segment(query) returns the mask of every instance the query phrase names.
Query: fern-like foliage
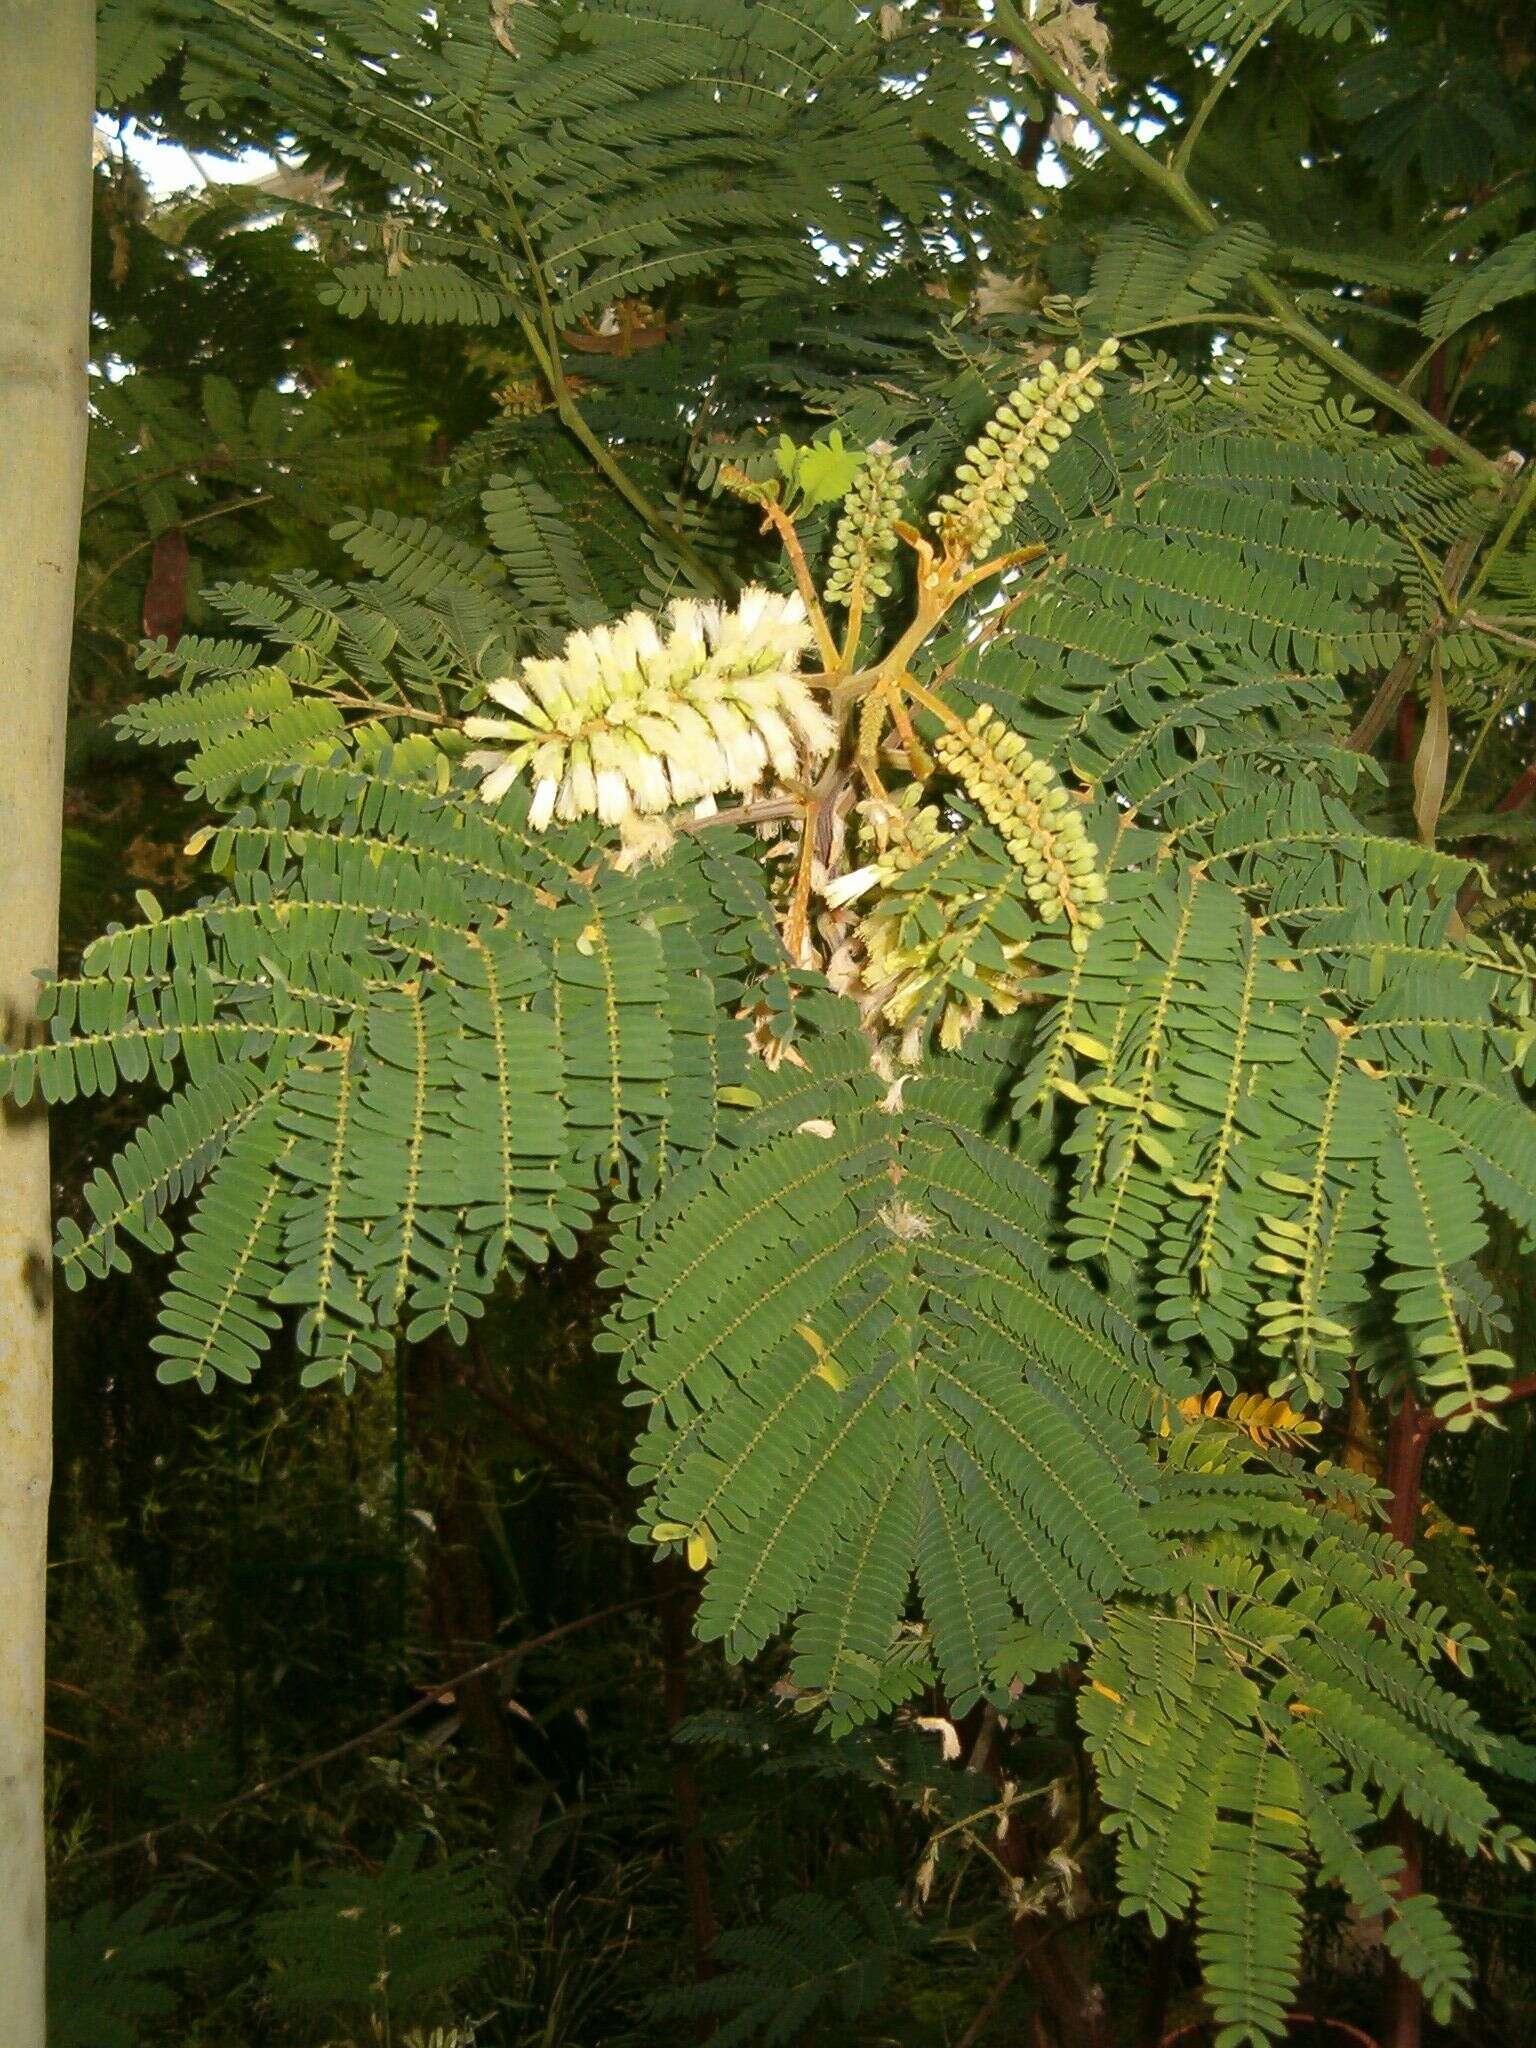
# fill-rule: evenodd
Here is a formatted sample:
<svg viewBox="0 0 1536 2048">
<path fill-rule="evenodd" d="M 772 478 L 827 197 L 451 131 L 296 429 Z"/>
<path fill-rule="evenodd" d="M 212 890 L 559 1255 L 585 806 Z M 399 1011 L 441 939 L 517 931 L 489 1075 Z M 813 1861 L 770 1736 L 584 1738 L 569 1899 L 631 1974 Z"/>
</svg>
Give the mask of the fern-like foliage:
<svg viewBox="0 0 1536 2048">
<path fill-rule="evenodd" d="M 255 1940 L 270 1966 L 269 1996 L 280 2006 L 318 2012 L 385 2012 L 402 2018 L 430 2011 L 437 1998 L 472 1978 L 494 1955 L 500 1943 L 483 1869 L 468 1857 L 423 1863 L 423 1838 L 403 1837 L 376 1874 L 332 1870 L 311 1885 L 289 1885 L 254 1925 Z"/>
<path fill-rule="evenodd" d="M 908 1083 L 894 1111 L 873 1102 L 847 1026 L 817 1047 L 833 1085 L 811 1091 L 800 1072 L 748 1122 L 741 1144 L 674 1181 L 665 1225 L 621 1244 L 614 1255 L 625 1293 L 612 1341 L 653 1418 L 636 1451 L 652 1539 L 690 1546 L 708 1562 L 699 1627 L 734 1656 L 751 1655 L 796 1612 L 797 1682 L 825 1699 L 834 1722 L 856 1721 L 913 1685 L 913 1665 L 896 1653 L 914 1569 L 933 1628 L 933 1660 L 957 1711 L 999 1691 L 1011 1616 L 1063 1646 L 1093 1630 L 1108 1596 L 1153 1566 L 1136 1507 L 1155 1485 L 1136 1427 L 1161 1418 L 1189 1385 L 1091 1290 L 1047 1261 L 1044 1183 L 1007 1140 L 983 1135 L 1007 1069 L 979 1056 L 951 1079 Z"/>
<path fill-rule="evenodd" d="M 921 1950 L 922 1933 L 900 1909 L 890 1887 L 871 1881 L 859 1885 L 848 1900 L 808 1893 L 781 1902 L 768 1925 L 723 1933 L 715 1950 L 720 1972 L 708 1982 L 652 2000 L 652 2016 L 659 2022 L 714 2019 L 711 2037 L 725 2047 L 748 2042 L 794 2044 L 821 2017 L 848 2025 L 860 2019 L 885 1993 L 893 1962 Z"/>
<path fill-rule="evenodd" d="M 1423 1665 L 1436 1654 L 1438 1610 L 1416 1606 L 1388 1545 L 1362 1532 L 1341 1474 L 1325 1482 L 1331 1505 L 1304 1504 L 1282 1477 L 1246 1470 L 1239 1436 L 1215 1442 L 1199 1427 L 1174 1445 L 1156 1523 L 1181 1537 L 1165 1603 L 1116 1614 L 1092 1660 L 1079 1710 L 1111 1815 L 1123 1894 L 1159 1927 L 1195 1908 L 1197 1938 L 1222 2039 L 1232 2048 L 1265 2042 L 1280 2030 L 1301 1954 L 1300 1894 L 1308 1856 L 1364 1910 L 1388 1915 L 1392 1951 L 1411 1963 L 1439 2013 L 1466 2001 L 1466 1966 L 1452 1930 L 1428 1898 L 1400 1902 L 1392 1883 L 1400 1852 L 1358 1846 L 1360 1824 L 1402 1797 L 1411 1813 L 1470 1847 L 1493 1819 L 1485 1794 L 1441 1745 L 1484 1759 L 1487 1746 L 1463 1702 L 1432 1681 Z M 1378 1631 L 1384 1619 L 1401 1646 L 1384 1647 Z"/>
<path fill-rule="evenodd" d="M 945 170 L 956 161 L 954 125 L 985 73 L 974 52 L 912 15 L 879 28 L 841 0 L 804 0 L 788 11 L 694 1 L 642 10 L 611 4 L 511 11 L 458 6 L 430 18 L 384 0 L 362 0 L 321 20 L 305 0 L 278 36 L 262 21 L 188 0 L 172 0 L 155 31 L 136 40 L 114 22 L 107 41 L 110 84 L 127 93 L 185 37 L 189 47 L 181 89 L 193 109 L 228 113 L 279 86 L 297 121 L 339 157 L 399 179 L 393 224 L 375 223 L 374 254 L 341 265 L 330 295 L 341 311 L 397 321 L 499 324 L 539 276 L 562 323 L 597 313 L 614 301 L 728 270 L 744 296 L 759 298 L 814 278 L 818 259 L 804 226 L 874 262 L 899 254 L 941 202 Z M 472 227 L 479 193 L 497 182 L 524 224 L 514 246 L 486 242 Z M 921 82 L 914 99 L 887 91 L 892 65 Z"/>
<path fill-rule="evenodd" d="M 847 1731 L 937 1685 L 953 1713 L 1010 1702 L 1040 1671 L 1086 1659 L 1081 1709 L 1130 1903 L 1157 1923 L 1189 1912 L 1225 2041 L 1273 2038 L 1298 1971 L 1303 1876 L 1316 1867 L 1390 1922 L 1394 1950 L 1445 2010 L 1464 1994 L 1461 1950 L 1430 1901 L 1403 1903 L 1361 1832 L 1395 1801 L 1470 1852 L 1509 1848 L 1466 1765 L 1495 1756 L 1462 1703 L 1431 1675 L 1443 1642 L 1395 1547 L 1370 1534 L 1361 1485 L 1300 1457 L 1305 1411 L 1340 1400 L 1350 1365 L 1463 1430 L 1498 1403 L 1510 1360 L 1469 1330 L 1469 1286 L 1491 1207 L 1536 1216 L 1528 962 L 1452 929 L 1471 864 L 1394 834 L 1341 740 L 1340 674 L 1398 659 L 1409 636 L 1378 604 L 1433 493 L 1405 457 L 1262 438 L 1246 393 L 1179 402 L 1143 377 L 1079 409 L 1074 433 L 1010 426 L 992 470 L 961 476 L 975 515 L 912 544 L 954 613 L 923 685 L 876 669 L 854 736 L 873 860 L 816 911 L 843 994 L 806 980 L 810 870 L 790 888 L 708 815 L 617 855 L 588 820 L 546 830 L 512 756 L 488 805 L 456 727 L 485 693 L 568 720 L 559 661 L 506 676 L 581 563 L 530 486 L 490 488 L 503 561 L 442 530 L 377 516 L 341 530 L 364 575 L 344 589 L 303 577 L 219 599 L 239 638 L 152 649 L 146 665 L 182 686 L 126 714 L 127 737 L 192 749 L 182 779 L 218 813 L 196 840 L 213 878 L 201 902 L 104 935 L 42 998 L 47 1037 L 6 1060 L 11 1095 L 62 1100 L 152 1078 L 172 1093 L 60 1226 L 59 1255 L 71 1282 L 177 1244 L 156 1344 L 165 1380 L 246 1379 L 289 1318 L 312 1385 L 378 1368 L 399 1335 L 463 1334 L 502 1270 L 569 1251 L 604 1203 L 618 1206 L 604 1272 L 618 1299 L 604 1340 L 646 1421 L 636 1446 L 641 1540 L 702 1572 L 699 1631 L 746 1658 L 787 1628 L 801 1703 Z M 972 528 L 1032 559 L 1048 533 L 1053 575 L 972 614 Z M 1204 1388 L 1248 1359 L 1287 1406 L 1213 1412 Z M 622 638 L 601 641 L 615 720 L 627 702 Z M 719 2011 L 756 2026 L 751 1957 Z M 1369 1327 L 1384 1295 L 1403 1342 L 1384 1349 Z"/>
<path fill-rule="evenodd" d="M 68 1922 L 54 1922 L 48 1930 L 48 1984 L 49 2040 L 58 2048 L 132 2048 L 159 2035 L 180 2002 L 176 1980 L 226 1928 L 221 1918 L 185 1925 L 162 1919 L 167 1901 L 153 1891 L 119 1912 L 110 1901 L 92 1907 Z"/>
<path fill-rule="evenodd" d="M 1228 46 L 1271 18 L 1272 11 L 1254 4 L 1254 0 L 1152 0 L 1156 11 L 1181 35 L 1197 45 L 1208 41 Z M 1295 0 L 1281 11 L 1287 25 L 1306 35 L 1339 38 L 1379 25 L 1380 7 L 1367 0 Z"/>
<path fill-rule="evenodd" d="M 366 762 L 342 750 L 322 765 L 294 766 L 282 794 L 237 810 L 212 836 L 210 857 L 224 884 L 191 910 L 106 936 L 87 953 L 80 977 L 48 986 L 49 1040 L 9 1061 L 8 1080 L 17 1099 L 102 1094 L 150 1074 L 186 1086 L 89 1185 L 89 1222 L 62 1224 L 58 1253 L 72 1285 L 126 1262 L 124 1239 L 169 1249 L 163 1212 L 208 1179 L 172 1275 L 159 1346 L 165 1380 L 248 1378 L 276 1321 L 273 1303 L 296 1304 L 310 1384 L 376 1367 L 396 1328 L 464 1330 L 504 1263 L 570 1249 L 601 1187 L 654 1184 L 665 1163 L 715 1138 L 718 1092 L 743 1076 L 744 1037 L 724 1016 L 701 935 L 729 950 L 761 905 L 739 887 L 724 908 L 712 891 L 718 863 L 696 855 L 697 919 L 686 922 L 643 876 L 590 883 L 519 829 L 514 805 L 495 814 L 435 789 L 444 757 L 410 749 Z"/>
<path fill-rule="evenodd" d="M 157 1349 L 168 1380 L 244 1379 L 291 1324 L 308 1382 L 351 1381 L 403 1339 L 465 1330 L 501 1274 L 567 1251 L 600 1214 L 613 1307 L 602 1340 L 640 1417 L 636 1541 L 700 1573 L 699 1630 L 742 1659 L 788 1633 L 797 1702 L 845 1736 L 928 1692 L 1008 1718 L 1041 1675 L 1068 1672 L 1125 1903 L 1156 1927 L 1189 1917 L 1222 2048 L 1281 2039 L 1300 1968 L 1306 1882 L 1338 1884 L 1445 2015 L 1470 1981 L 1453 1929 L 1374 1832 L 1396 1805 L 1464 1853 L 1524 1857 L 1476 1775 L 1511 1763 L 1454 1688 L 1470 1629 L 1417 1592 L 1418 1560 L 1380 1531 L 1376 1490 L 1317 1447 L 1346 1390 L 1459 1433 L 1494 1415 L 1511 1378 L 1486 1252 L 1493 1215 L 1536 1228 L 1536 969 L 1518 941 L 1482 924 L 1480 845 L 1372 761 L 1370 735 L 1411 685 L 1492 731 L 1536 601 L 1507 464 L 1425 458 L 1445 425 L 1311 332 L 1271 274 L 1330 279 L 1329 322 L 1383 317 L 1437 342 L 1526 290 L 1529 237 L 1496 225 L 1477 262 L 1311 248 L 1254 179 L 1240 207 L 1125 208 L 1078 242 L 1070 206 L 1039 226 L 1043 274 L 961 312 L 948 277 L 1020 211 L 1004 132 L 1039 109 L 1015 86 L 1009 8 L 968 36 L 910 6 L 301 4 L 282 16 L 169 0 L 147 44 L 108 18 L 107 57 L 125 92 L 179 38 L 191 104 L 228 117 L 279 80 L 300 134 L 393 210 L 337 197 L 346 253 L 331 295 L 346 314 L 494 327 L 516 352 L 516 401 L 458 455 L 439 521 L 358 511 L 334 528 L 353 575 L 293 574 L 220 592 L 218 632 L 149 646 L 125 737 L 182 750 L 208 893 L 102 937 L 42 995 L 42 1035 L 0 1068 L 10 1096 L 60 1101 L 150 1081 L 168 1096 L 59 1226 L 70 1281 L 174 1250 Z M 791 2038 L 840 1997 L 853 2017 L 892 1948 L 888 1897 L 771 1918 L 702 1996 L 728 2039 Z M 1380 71 L 1370 4 L 1157 0 L 1162 26 L 1219 89 L 1268 35 L 1361 42 L 1333 82 L 1385 156 L 1421 151 Z M 769 669 L 722 658 L 768 609 L 797 626 Z M 1128 328 L 1200 337 L 1172 354 L 1109 339 Z M 1416 430 L 1384 435 L 1373 407 L 1394 397 Z M 485 776 L 469 737 L 512 742 Z M 1403 91 L 1433 100 L 1432 51 Z"/>
</svg>

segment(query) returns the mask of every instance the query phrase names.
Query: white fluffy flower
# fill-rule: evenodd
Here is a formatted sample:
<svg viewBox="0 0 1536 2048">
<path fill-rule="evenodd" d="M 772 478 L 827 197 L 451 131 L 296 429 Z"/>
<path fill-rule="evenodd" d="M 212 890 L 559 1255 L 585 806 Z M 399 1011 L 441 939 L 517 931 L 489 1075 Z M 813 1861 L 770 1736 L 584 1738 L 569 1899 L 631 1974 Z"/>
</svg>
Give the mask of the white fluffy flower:
<svg viewBox="0 0 1536 2048">
<path fill-rule="evenodd" d="M 882 869 L 875 863 L 849 871 L 827 883 L 822 893 L 827 904 L 833 908 L 840 908 L 864 895 L 883 879 Z"/>
<path fill-rule="evenodd" d="M 488 769 L 480 794 L 495 802 L 526 768 L 534 784 L 531 826 L 592 815 L 617 824 L 639 814 L 654 815 L 729 790 L 749 792 L 771 774 L 786 781 L 833 746 L 836 729 L 798 670 L 813 637 L 802 600 L 752 585 L 733 609 L 686 599 L 675 602 L 663 623 L 643 612 L 571 636 L 558 658 L 534 658 L 488 685 L 487 696 L 506 716 L 475 716 L 464 723 L 468 737 L 499 742 L 501 751 L 471 756 L 472 765 Z"/>
</svg>

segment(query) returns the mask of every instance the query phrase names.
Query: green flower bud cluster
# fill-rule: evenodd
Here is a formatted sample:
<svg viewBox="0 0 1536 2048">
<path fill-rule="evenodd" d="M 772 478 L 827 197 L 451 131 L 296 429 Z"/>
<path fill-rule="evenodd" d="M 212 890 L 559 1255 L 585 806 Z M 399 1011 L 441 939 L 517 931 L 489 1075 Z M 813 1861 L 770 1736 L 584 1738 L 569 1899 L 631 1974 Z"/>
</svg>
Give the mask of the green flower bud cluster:
<svg viewBox="0 0 1536 2048">
<path fill-rule="evenodd" d="M 902 478 L 909 465 L 904 458 L 897 458 L 888 444 L 876 443 L 871 448 L 844 500 L 831 551 L 824 595 L 826 602 L 849 606 L 855 589 L 861 587 L 867 596 L 886 598 L 891 592 L 890 564 L 898 542 L 894 529 L 902 507 Z"/>
<path fill-rule="evenodd" d="M 871 799 L 860 805 L 864 837 L 873 836 L 877 844 L 874 858 L 828 882 L 823 892 L 828 905 L 837 909 L 877 888 L 885 890 L 904 873 L 927 858 L 952 837 L 935 806 L 921 804 L 919 786 L 910 783 L 894 798 Z"/>
<path fill-rule="evenodd" d="M 825 895 L 834 908 L 868 894 L 873 900 L 856 928 L 864 958 L 862 979 L 869 1005 L 883 1022 L 903 1033 L 903 1057 L 918 1059 L 929 1021 L 937 1014 L 939 1045 L 954 1050 L 989 1007 L 1005 1016 L 1019 1008 L 1029 978 L 1023 964 L 1035 922 L 1029 906 L 1020 900 L 1019 877 L 1000 846 L 979 846 L 972 834 L 951 832 L 935 805 L 919 805 L 917 786 L 908 786 L 895 807 L 884 801 L 862 807 L 884 845 L 871 861 L 828 885 Z"/>
<path fill-rule="evenodd" d="M 1044 472 L 1076 423 L 1091 413 L 1105 390 L 1099 372 L 1112 367 L 1119 344 L 1111 338 L 1086 360 L 1075 346 L 1066 351 L 1063 369 L 1047 358 L 1011 394 L 956 469 L 957 489 L 940 497 L 937 509 L 929 515 L 949 554 L 970 559 L 984 552 L 1009 523 L 1035 476 Z"/>
<path fill-rule="evenodd" d="M 770 777 L 788 782 L 835 745 L 836 729 L 798 671 L 812 636 L 803 601 L 752 585 L 732 608 L 680 599 L 662 623 L 643 612 L 570 636 L 558 658 L 525 660 L 517 674 L 492 681 L 486 694 L 512 716 L 469 718 L 464 729 L 470 737 L 502 741 L 510 749 L 469 757 L 487 771 L 480 795 L 496 802 L 526 767 L 535 787 L 529 822 L 536 829 L 590 815 L 618 825 L 710 798 L 724 790 L 748 792 Z"/>
<path fill-rule="evenodd" d="M 1049 765 L 1034 758 L 1025 741 L 984 704 L 977 707 L 963 731 L 945 731 L 934 744 L 938 761 L 960 782 L 996 830 L 1025 876 L 1025 891 L 1040 918 L 1048 923 L 1066 916 L 1075 950 L 1085 950 L 1091 930 L 1100 925 L 1107 888 L 1081 813 Z"/>
</svg>

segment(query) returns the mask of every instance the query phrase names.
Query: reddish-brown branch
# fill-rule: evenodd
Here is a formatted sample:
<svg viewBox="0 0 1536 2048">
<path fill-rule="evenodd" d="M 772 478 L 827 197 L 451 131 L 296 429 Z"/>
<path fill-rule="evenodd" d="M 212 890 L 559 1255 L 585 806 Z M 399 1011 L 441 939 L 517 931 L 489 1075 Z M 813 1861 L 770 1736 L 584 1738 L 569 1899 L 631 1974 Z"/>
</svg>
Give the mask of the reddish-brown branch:
<svg viewBox="0 0 1536 2048">
<path fill-rule="evenodd" d="M 764 530 L 772 524 L 791 563 L 797 586 L 815 635 L 824 666 L 829 672 L 837 670 L 839 659 L 837 644 L 823 612 L 795 524 L 775 501 L 763 502 Z"/>
<path fill-rule="evenodd" d="M 1073 1919 L 1054 1917 L 1044 1929 L 1020 1916 L 1014 1922 L 1016 1960 L 1025 1972 L 1062 2048 L 1112 2048 L 1113 2038 L 1107 2004 L 1098 1985 L 1084 1973 L 1070 1937 L 1088 1916 L 1080 1914 Z M 981 1704 L 955 1724 L 967 1766 L 988 1776 L 1001 1792 L 1009 1777 L 1004 1749 L 1005 1731 L 994 1708 Z M 1040 1842 L 1019 1813 L 1013 1813 L 995 1851 L 1003 1870 L 1022 1885 L 1034 1874 L 1040 1858 Z"/>
<path fill-rule="evenodd" d="M 93 1708 L 118 1721 L 132 1724 L 132 1717 L 78 1685 L 49 1674 L 46 1681 L 49 1687 L 68 1693 L 86 1702 Z"/>
<path fill-rule="evenodd" d="M 1420 1986 L 1395 1960 L 1389 1962 L 1384 2039 L 1387 2048 L 1420 2048 L 1423 2034 L 1423 1998 Z M 1415 1897 L 1422 1888 L 1422 1839 L 1419 1827 L 1400 1804 L 1388 1820 L 1386 1838 L 1399 1848 L 1403 1864 L 1395 1882 L 1399 1900 Z"/>
<path fill-rule="evenodd" d="M 1305 2026 L 1313 2029 L 1324 2028 L 1344 2042 L 1357 2044 L 1357 2048 L 1380 2048 L 1375 2038 L 1351 2023 L 1334 2018 L 1322 2017 L 1306 2012 L 1295 2012 L 1287 2016 L 1287 2029 Z M 1193 2044 L 1201 2035 L 1210 2033 L 1210 2025 L 1206 2020 L 1200 2019 L 1184 2024 L 1163 2038 L 1159 2048 L 1182 2048 L 1182 2044 Z"/>
<path fill-rule="evenodd" d="M 1396 715 L 1395 746 L 1396 758 L 1401 761 L 1411 761 L 1416 750 L 1418 730 L 1418 708 L 1414 698 L 1406 697 L 1398 704 Z"/>
<path fill-rule="evenodd" d="M 1416 1409 L 1413 1426 L 1415 1432 L 1420 1439 L 1425 1440 L 1437 1433 L 1450 1427 L 1466 1409 L 1456 1409 L 1442 1416 Z M 1536 1397 L 1536 1374 L 1512 1380 L 1505 1389 L 1501 1406 Z M 1391 1487 L 1390 1472 L 1387 1483 Z"/>
<path fill-rule="evenodd" d="M 1168 2008 L 1175 1984 L 1179 1958 L 1187 1937 L 1187 1928 L 1183 1922 L 1170 1927 L 1153 1942 L 1137 2018 L 1135 2038 L 1140 2048 L 1158 2048 L 1163 2040 Z"/>
<path fill-rule="evenodd" d="M 806 807 L 802 798 L 783 798 L 732 807 L 668 821 L 672 830 L 680 834 L 694 834 L 721 827 L 750 826 L 786 820 L 802 816 Z"/>
<path fill-rule="evenodd" d="M 233 1812 L 404 1727 L 468 1683 L 519 1658 L 623 1614 L 674 1601 L 673 1591 L 667 1589 L 622 1601 L 514 1644 L 431 1686 L 405 1709 L 339 1744 L 305 1758 L 290 1767 L 252 1785 L 205 1816 L 188 1815 L 104 1847 L 64 1859 L 68 1868 L 83 1867 L 120 1856 L 134 1850 L 150 1850 L 166 1837 L 192 1828 L 205 1832 L 220 1824 Z"/>
<path fill-rule="evenodd" d="M 1521 808 L 1536 795 L 1536 760 L 1533 760 L 1498 800 L 1493 807 L 1495 814 L 1506 814 Z"/>
<path fill-rule="evenodd" d="M 633 1501 L 622 1482 L 605 1473 L 569 1445 L 539 1417 L 531 1413 L 499 1380 L 479 1329 L 472 1325 L 466 1349 L 474 1371 L 476 1390 L 502 1415 L 513 1431 L 571 1477 L 626 1514 L 633 1508 Z"/>
<path fill-rule="evenodd" d="M 1421 1495 L 1423 1459 L 1436 1419 L 1425 1414 L 1412 1394 L 1406 1392 L 1389 1432 L 1383 1483 L 1391 1498 L 1388 1529 L 1403 1546 L 1411 1547 L 1417 1532 Z"/>
<path fill-rule="evenodd" d="M 955 2048 L 975 2048 L 996 2015 L 1009 1988 L 1025 1965 L 1026 1955 L 1021 1951 L 1016 1953 L 994 1984 L 958 2042 Z"/>
</svg>

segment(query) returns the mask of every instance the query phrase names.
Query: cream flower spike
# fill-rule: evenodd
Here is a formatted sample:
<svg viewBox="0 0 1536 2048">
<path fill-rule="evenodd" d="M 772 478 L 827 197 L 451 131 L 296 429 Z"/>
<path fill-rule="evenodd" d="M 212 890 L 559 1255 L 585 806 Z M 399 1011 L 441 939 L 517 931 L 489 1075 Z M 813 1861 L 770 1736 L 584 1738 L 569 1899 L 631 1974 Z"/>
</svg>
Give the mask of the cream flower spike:
<svg viewBox="0 0 1536 2048">
<path fill-rule="evenodd" d="M 509 717 L 475 716 L 464 723 L 468 737 L 500 742 L 505 749 L 470 755 L 470 764 L 486 771 L 480 795 L 496 802 L 526 770 L 533 784 L 532 829 L 589 815 L 613 825 L 713 798 L 720 791 L 748 792 L 770 777 L 786 781 L 832 748 L 836 730 L 798 671 L 813 636 L 802 599 L 749 585 L 733 608 L 679 599 L 662 622 L 641 611 L 570 637 L 558 658 L 529 658 L 516 674 L 492 681 L 486 693 Z"/>
</svg>

